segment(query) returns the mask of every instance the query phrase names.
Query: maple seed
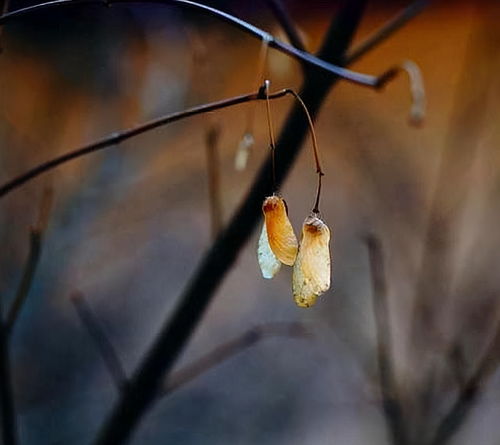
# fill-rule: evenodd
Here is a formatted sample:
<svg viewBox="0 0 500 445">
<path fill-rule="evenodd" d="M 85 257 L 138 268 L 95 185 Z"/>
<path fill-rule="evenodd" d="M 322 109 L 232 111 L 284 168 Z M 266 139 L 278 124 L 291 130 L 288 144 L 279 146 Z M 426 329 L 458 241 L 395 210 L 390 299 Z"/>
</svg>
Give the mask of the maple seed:
<svg viewBox="0 0 500 445">
<path fill-rule="evenodd" d="M 310 215 L 304 222 L 302 229 L 302 237 L 296 261 L 293 270 L 293 279 L 292 283 L 293 293 L 296 304 L 300 307 L 309 307 L 315 304 L 317 297 L 329 289 L 331 272 L 329 244 L 330 238 L 330 231 L 328 227 L 320 218 L 315 215 Z"/>
<path fill-rule="evenodd" d="M 269 244 L 267 232 L 266 228 L 266 224 L 264 222 L 259 240 L 257 254 L 258 252 L 258 260 L 261 271 L 264 278 L 269 279 L 274 277 L 281 267 L 281 263 L 276 257 L 272 251 Z"/>
<path fill-rule="evenodd" d="M 287 210 L 285 202 L 281 197 L 275 196 L 270 196 L 265 199 L 263 205 L 263 212 L 265 217 L 265 221 L 269 244 L 272 251 L 279 261 L 291 267 L 294 263 L 297 255 L 298 245 L 297 239 L 295 235 L 287 214 Z"/>
</svg>

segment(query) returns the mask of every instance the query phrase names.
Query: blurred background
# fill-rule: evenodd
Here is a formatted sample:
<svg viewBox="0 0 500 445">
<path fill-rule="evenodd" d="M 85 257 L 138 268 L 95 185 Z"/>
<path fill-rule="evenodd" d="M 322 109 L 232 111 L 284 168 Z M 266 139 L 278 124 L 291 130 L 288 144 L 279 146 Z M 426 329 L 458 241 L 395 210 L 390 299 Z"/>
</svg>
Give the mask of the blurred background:
<svg viewBox="0 0 500 445">
<path fill-rule="evenodd" d="M 322 212 L 332 231 L 333 286 L 310 310 L 296 307 L 291 292 L 291 269 L 284 267 L 273 280 L 263 280 L 256 259 L 257 231 L 239 256 L 177 366 L 191 362 L 214 347 L 264 322 L 300 322 L 313 335 L 309 338 L 268 337 L 160 400 L 142 420 L 132 444 L 333 444 L 352 445 L 389 443 L 379 391 L 370 268 L 363 234 L 376 232 L 384 248 L 393 345 L 391 352 L 408 420 L 413 430 L 429 436 L 458 393 L 456 375 L 469 376 L 495 334 L 498 321 L 499 262 L 499 138 L 500 10 L 495 2 L 437 1 L 351 68 L 372 75 L 409 58 L 422 68 L 429 109 L 420 129 L 408 125 L 410 98 L 408 80 L 403 74 L 378 92 L 341 81 L 330 93 L 315 124 L 325 171 Z M 227 222 L 247 190 L 268 149 L 265 105 L 243 105 L 177 122 L 58 168 L 8 195 L 0 203 L 0 294 L 7 305 L 15 295 L 29 250 L 29 228 L 35 221 L 44 189 L 53 188 L 54 201 L 33 286 L 12 335 L 11 360 L 22 444 L 89 444 L 116 397 L 116 389 L 91 338 L 80 322 L 69 295 L 81 290 L 130 374 L 173 308 L 196 265 L 212 241 L 208 187 L 206 133 L 212 124 L 221 128 L 218 146 L 222 219 Z M 88 6 L 36 14 L 3 27 L 0 63 L 0 182 L 70 149 L 169 112 L 255 90 L 260 42 L 215 19 L 163 5 Z M 495 444 L 500 440 L 498 426 L 500 381 L 493 371 L 452 443 Z M 282 189 L 296 232 L 310 210 L 315 192 L 316 178 L 308 141 Z M 284 1 L 309 50 L 316 51 L 337 7 L 336 2 Z M 265 2 L 220 1 L 209 3 L 286 39 Z M 298 63 L 270 49 L 265 71 L 274 88 L 299 88 L 303 77 Z M 369 3 L 354 42 L 359 42 L 408 4 L 401 1 Z M 255 110 L 254 143 L 246 170 L 237 172 L 233 163 L 252 106 Z M 285 98 L 271 102 L 277 132 L 286 117 L 293 99 Z M 425 409 L 415 409 L 419 394 L 429 387 L 429 370 L 440 370 Z M 458 344 L 459 357 L 448 370 L 447 352 Z M 12 0 L 11 11 L 28 3 Z"/>
</svg>

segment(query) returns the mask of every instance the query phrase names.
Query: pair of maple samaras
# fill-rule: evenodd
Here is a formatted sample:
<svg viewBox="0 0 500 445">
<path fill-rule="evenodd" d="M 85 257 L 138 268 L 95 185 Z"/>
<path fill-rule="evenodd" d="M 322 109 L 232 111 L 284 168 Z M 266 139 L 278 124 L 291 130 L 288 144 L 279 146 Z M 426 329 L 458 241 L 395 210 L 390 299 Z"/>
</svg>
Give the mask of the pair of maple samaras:
<svg viewBox="0 0 500 445">
<path fill-rule="evenodd" d="M 282 263 L 293 267 L 292 289 L 296 304 L 300 307 L 311 307 L 316 301 L 317 297 L 329 289 L 331 272 L 329 244 L 330 238 L 330 230 L 317 214 L 313 213 L 305 219 L 302 228 L 302 237 L 299 245 L 288 216 L 286 203 L 281 197 L 274 195 L 265 199 L 262 207 L 265 219 L 258 245 L 258 261 L 264 278 L 272 279 L 279 270 Z"/>
</svg>

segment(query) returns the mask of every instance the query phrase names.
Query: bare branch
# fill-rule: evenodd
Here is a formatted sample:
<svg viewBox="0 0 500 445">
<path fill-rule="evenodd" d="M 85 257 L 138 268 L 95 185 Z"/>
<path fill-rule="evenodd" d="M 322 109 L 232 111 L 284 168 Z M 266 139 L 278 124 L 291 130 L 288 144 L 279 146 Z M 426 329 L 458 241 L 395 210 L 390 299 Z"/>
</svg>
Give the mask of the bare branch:
<svg viewBox="0 0 500 445">
<path fill-rule="evenodd" d="M 296 48 L 302 51 L 307 51 L 301 37 L 294 24 L 292 19 L 289 14 L 285 6 L 281 0 L 266 0 L 267 3 L 286 35 L 291 44 Z"/>
<path fill-rule="evenodd" d="M 500 357 L 500 324 L 498 324 L 495 333 L 488 346 L 486 351 L 477 365 L 471 376 L 467 378 L 465 382 L 460 389 L 458 396 L 448 412 L 443 418 L 439 424 L 430 445 L 446 445 L 454 436 L 469 414 L 481 392 L 487 379 L 490 378 L 499 365 Z"/>
<path fill-rule="evenodd" d="M 390 327 L 389 311 L 387 299 L 387 288 L 384 270 L 384 260 L 382 248 L 379 240 L 373 234 L 366 237 L 372 277 L 373 299 L 377 344 L 377 354 L 382 402 L 386 422 L 394 445 L 403 445 L 408 443 L 408 435 L 394 372 L 392 360 L 392 345 Z"/>
<path fill-rule="evenodd" d="M 170 4 L 185 8 L 198 10 L 228 23 L 256 38 L 269 41 L 269 46 L 294 58 L 313 67 L 318 68 L 331 74 L 356 84 L 373 88 L 381 88 L 390 78 L 385 72 L 378 76 L 369 75 L 358 73 L 328 62 L 309 53 L 282 42 L 266 32 L 244 21 L 229 14 L 208 6 L 186 0 L 56 0 L 16 10 L 0 16 L 0 25 L 34 12 L 42 10 L 55 9 L 62 7 L 90 4 L 101 4 L 107 7 L 115 4 L 128 3 L 149 3 Z"/>
<path fill-rule="evenodd" d="M 44 190 L 35 225 L 30 228 L 30 243 L 28 259 L 23 270 L 22 278 L 15 297 L 6 317 L 5 328 L 8 335 L 11 333 L 20 312 L 30 292 L 41 254 L 43 237 L 48 223 L 49 214 L 52 207 L 53 197 L 53 190 L 48 188 Z"/>
<path fill-rule="evenodd" d="M 261 207 L 264 197 L 272 192 L 272 162 L 269 156 L 256 177 L 248 194 L 230 222 L 205 255 L 180 298 L 178 305 L 163 326 L 130 380 L 127 391 L 122 393 L 119 399 L 99 431 L 95 444 L 102 445 L 120 445 L 129 440 L 135 428 L 147 410 L 156 399 L 165 379 L 200 321 L 216 290 L 235 261 L 238 254 L 254 230 L 261 216 Z M 364 1 L 354 0 L 345 3 L 330 27 L 318 57 L 333 61 L 341 60 L 358 25 L 363 11 Z M 292 109 L 277 143 L 277 149 L 283 154 L 276 169 L 276 179 L 278 184 L 282 183 L 293 164 L 308 130 L 308 123 L 300 105 L 296 104 Z M 301 96 L 313 117 L 318 113 L 322 103 L 335 80 L 328 76 L 319 76 L 317 71 L 307 74 Z"/>
<path fill-rule="evenodd" d="M 75 292 L 71 295 L 70 299 L 74 306 L 81 322 L 85 328 L 100 354 L 118 391 L 122 390 L 126 387 L 127 381 L 127 377 L 118 355 L 111 342 L 105 334 L 91 308 L 86 301 L 84 295 L 79 292 Z"/>
<path fill-rule="evenodd" d="M 0 296 L 0 385 L 0 409 L 2 436 L 3 444 L 16 445 L 18 441 L 17 425 L 11 374 L 11 369 L 9 347 L 9 339 L 7 327 L 3 321 L 3 302 Z"/>
<path fill-rule="evenodd" d="M 348 53 L 345 61 L 347 66 L 348 65 L 357 60 L 391 36 L 392 34 L 400 29 L 425 9 L 425 8 L 430 2 L 430 0 L 418 0 L 413 2 L 371 35 Z"/>
<path fill-rule="evenodd" d="M 164 116 L 128 130 L 114 134 L 91 144 L 60 156 L 37 166 L 27 172 L 16 177 L 0 186 L 0 198 L 33 178 L 64 163 L 92 152 L 100 150 L 119 143 L 155 128 L 192 116 L 213 111 L 238 104 L 256 100 L 262 100 L 266 98 L 260 92 L 240 96 L 191 108 L 183 111 Z M 404 70 L 408 73 L 410 81 L 410 90 L 412 94 L 412 106 L 410 116 L 410 122 L 419 123 L 425 112 L 425 96 L 421 76 L 417 66 L 412 62 L 406 62 L 401 65 L 392 67 L 376 78 L 371 86 L 381 88 Z M 283 48 L 287 48 L 293 51 L 300 51 L 275 39 L 269 34 L 247 23 L 228 14 L 209 7 L 185 0 L 146 0 L 154 3 L 159 2 L 165 2 L 202 10 L 236 26 L 252 35 L 260 38 L 268 45 L 282 50 L 287 53 Z M 83 4 L 89 4 L 102 3 L 108 6 L 114 3 L 126 3 L 134 0 L 56 0 L 51 2 L 43 3 L 11 12 L 0 16 L 0 25 L 40 10 Z M 402 20 L 397 17 L 383 28 L 385 32 L 380 31 L 383 36 L 378 41 L 388 37 L 428 3 L 421 1 L 401 13 Z M 344 64 L 349 65 L 372 47 L 367 45 L 365 49 L 358 49 L 345 58 Z M 319 67 L 332 74 L 342 75 L 329 68 L 329 63 L 321 60 L 307 53 L 302 53 L 318 61 Z M 287 90 L 282 91 L 269 95 L 269 99 L 275 99 L 287 94 Z"/>
<path fill-rule="evenodd" d="M 97 151 L 108 148 L 129 139 L 161 126 L 186 118 L 239 104 L 257 100 L 264 100 L 265 96 L 260 90 L 259 92 L 238 96 L 223 100 L 193 107 L 182 111 L 173 113 L 150 121 L 122 132 L 117 132 L 90 144 L 69 152 L 45 162 L 10 180 L 0 186 L 0 198 L 27 182 L 52 169 L 64 163 Z M 277 99 L 289 94 L 287 90 L 282 90 L 268 96 L 271 99 Z"/>
<path fill-rule="evenodd" d="M 167 395 L 197 378 L 209 370 L 249 348 L 255 345 L 264 339 L 274 337 L 307 338 L 311 335 L 301 323 L 268 323 L 266 324 L 258 325 L 239 336 L 218 346 L 200 358 L 178 370 L 174 371 L 167 380 L 163 389 L 159 395 L 161 397 Z"/>
</svg>

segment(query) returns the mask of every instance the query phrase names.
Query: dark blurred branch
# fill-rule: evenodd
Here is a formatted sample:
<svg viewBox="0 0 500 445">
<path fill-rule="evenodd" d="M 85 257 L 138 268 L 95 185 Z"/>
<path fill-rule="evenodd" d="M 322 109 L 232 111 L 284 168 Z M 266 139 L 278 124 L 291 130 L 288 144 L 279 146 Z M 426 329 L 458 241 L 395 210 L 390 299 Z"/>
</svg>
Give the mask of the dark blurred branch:
<svg viewBox="0 0 500 445">
<path fill-rule="evenodd" d="M 258 325 L 239 336 L 220 345 L 198 359 L 173 372 L 165 383 L 159 394 L 159 398 L 165 396 L 190 382 L 211 369 L 265 339 L 275 337 L 307 338 L 311 335 L 301 323 L 269 323 Z M 95 314 L 85 299 L 84 295 L 79 292 L 74 292 L 70 298 L 82 323 L 96 347 L 106 366 L 118 391 L 126 389 L 127 377 L 122 364 L 114 347 L 100 325 Z"/>
<path fill-rule="evenodd" d="M 197 360 L 185 366 L 178 370 L 172 372 L 163 389 L 160 393 L 160 397 L 170 394 L 170 393 L 192 381 L 209 370 L 240 353 L 253 346 L 264 339 L 276 337 L 305 338 L 311 336 L 301 323 L 268 323 L 266 324 L 258 325 L 239 336 L 218 346 Z"/>
<path fill-rule="evenodd" d="M 380 385 L 384 415 L 393 445 L 403 445 L 408 443 L 408 435 L 405 423 L 403 410 L 398 392 L 392 359 L 392 347 L 389 312 L 387 297 L 387 288 L 384 269 L 384 257 L 380 241 L 373 234 L 366 237 L 372 278 L 373 298 L 377 345 L 377 357 L 378 361 Z"/>
<path fill-rule="evenodd" d="M 227 227 L 219 236 L 201 262 L 180 298 L 178 305 L 166 321 L 130 381 L 127 391 L 123 392 L 109 416 L 103 424 L 95 443 L 99 445 L 119 445 L 128 441 L 138 424 L 161 390 L 164 381 L 199 323 L 215 292 L 254 230 L 261 217 L 261 207 L 264 197 L 272 192 L 272 161 L 269 156 L 256 177 L 249 192 Z M 320 51 L 319 57 L 338 64 L 342 59 L 361 18 L 364 2 L 358 0 L 346 2 L 332 23 Z M 276 169 L 276 179 L 278 185 L 282 183 L 293 164 L 308 130 L 308 123 L 301 107 L 297 104 L 292 109 L 286 121 L 276 148 L 282 155 Z M 318 113 L 321 105 L 335 80 L 330 76 L 325 76 L 316 71 L 307 73 L 301 96 L 313 117 Z"/>
<path fill-rule="evenodd" d="M 281 0 L 266 0 L 266 2 L 270 8 L 278 22 L 284 31 L 288 39 L 293 46 L 298 49 L 305 52 L 306 50 L 305 46 L 294 23 L 285 6 Z"/>
<path fill-rule="evenodd" d="M 430 441 L 430 445 L 446 445 L 458 431 L 466 419 L 478 398 L 486 382 L 498 368 L 500 361 L 500 323 L 496 329 L 495 333 L 488 346 L 482 358 L 477 365 L 471 376 L 467 378 L 462 386 L 459 390 L 458 396 L 447 413 L 438 425 L 434 438 Z"/>
<path fill-rule="evenodd" d="M 45 189 L 42 198 L 38 212 L 37 221 L 30 229 L 30 243 L 28 259 L 23 270 L 22 278 L 13 302 L 7 314 L 5 325 L 6 332 L 10 334 L 14 326 L 20 312 L 29 294 L 37 268 L 41 254 L 43 237 L 48 223 L 49 214 L 52 207 L 53 197 L 53 191 L 50 189 Z"/>
<path fill-rule="evenodd" d="M 218 148 L 218 144 L 220 133 L 220 126 L 214 123 L 206 130 L 205 141 L 207 161 L 208 187 L 210 211 L 211 230 L 212 238 L 215 240 L 222 227 L 222 209 L 221 198 L 220 175 L 220 165 Z"/>
<path fill-rule="evenodd" d="M 18 443 L 16 418 L 11 374 L 8 331 L 3 319 L 3 302 L 0 296 L 0 406 L 1 410 L 0 413 L 1 419 L 2 439 L 4 445 L 15 445 Z"/>
<path fill-rule="evenodd" d="M 126 387 L 127 377 L 120 360 L 112 344 L 104 332 L 99 323 L 91 308 L 86 301 L 84 295 L 79 292 L 75 292 L 71 295 L 70 299 L 74 306 L 80 320 L 82 324 L 85 328 L 100 354 L 109 372 L 118 391 L 122 390 Z"/>
<path fill-rule="evenodd" d="M 430 2 L 430 0 L 417 0 L 404 9 L 386 23 L 371 35 L 351 50 L 346 57 L 346 64 L 350 64 L 364 55 L 388 38 L 395 32 L 399 30 L 420 13 L 421 13 Z"/>
<path fill-rule="evenodd" d="M 118 391 L 122 390 L 126 387 L 127 381 L 127 376 L 120 360 L 111 342 L 101 327 L 94 313 L 81 292 L 75 292 L 71 295 L 70 299 L 74 306 L 79 319 L 91 338 L 104 362 Z"/>
<path fill-rule="evenodd" d="M 390 79 L 384 72 L 379 76 L 375 76 L 358 73 L 328 62 L 320 57 L 319 58 L 307 52 L 298 49 L 281 41 L 276 39 L 270 34 L 244 21 L 229 14 L 205 5 L 186 0 L 55 0 L 16 10 L 0 16 L 0 25 L 36 11 L 45 10 L 63 7 L 87 4 L 101 4 L 107 7 L 115 4 L 128 3 L 156 3 L 169 5 L 170 4 L 189 9 L 194 9 L 219 19 L 232 25 L 254 37 L 260 40 L 266 40 L 269 46 L 315 68 L 318 68 L 335 76 L 357 84 L 373 88 L 380 88 Z"/>
<path fill-rule="evenodd" d="M 461 344 L 456 340 L 450 349 L 448 356 L 448 361 L 450 370 L 459 390 L 462 390 L 467 383 L 467 375 L 466 377 L 467 363 L 464 354 L 463 348 Z"/>
</svg>

